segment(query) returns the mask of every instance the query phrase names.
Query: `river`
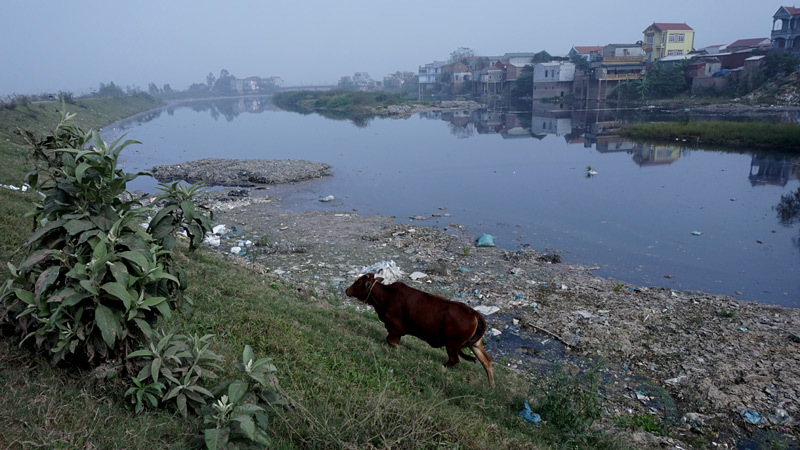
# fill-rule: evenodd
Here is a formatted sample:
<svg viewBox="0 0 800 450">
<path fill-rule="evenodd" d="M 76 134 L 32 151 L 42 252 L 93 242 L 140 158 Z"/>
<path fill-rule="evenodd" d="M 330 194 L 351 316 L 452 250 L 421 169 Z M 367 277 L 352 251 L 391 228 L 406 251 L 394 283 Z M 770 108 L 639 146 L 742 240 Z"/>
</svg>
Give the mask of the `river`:
<svg viewBox="0 0 800 450">
<path fill-rule="evenodd" d="M 106 139 L 123 133 L 144 144 L 126 148 L 120 160 L 127 171 L 148 170 L 154 166 L 211 157 L 225 158 L 306 159 L 330 163 L 334 176 L 296 186 L 285 194 L 286 204 L 295 209 L 334 208 L 396 217 L 397 221 L 444 227 L 456 222 L 479 234 L 492 233 L 496 244 L 511 249 L 524 247 L 561 252 L 562 260 L 596 267 L 595 274 L 645 286 L 658 286 L 731 295 L 739 299 L 795 307 L 800 306 L 800 232 L 797 225 L 781 223 L 776 210 L 783 197 L 800 190 L 800 158 L 768 153 L 698 149 L 680 141 L 670 146 L 628 141 L 612 135 L 622 113 L 604 110 L 568 111 L 552 105 L 519 112 L 481 110 L 418 114 L 405 119 L 376 119 L 355 123 L 281 111 L 264 98 L 193 102 L 167 107 L 117 124 L 103 132 Z M 130 189 L 154 190 L 155 181 L 142 177 L 129 184 Z M 331 194 L 336 200 L 323 204 L 317 199 Z"/>
</svg>

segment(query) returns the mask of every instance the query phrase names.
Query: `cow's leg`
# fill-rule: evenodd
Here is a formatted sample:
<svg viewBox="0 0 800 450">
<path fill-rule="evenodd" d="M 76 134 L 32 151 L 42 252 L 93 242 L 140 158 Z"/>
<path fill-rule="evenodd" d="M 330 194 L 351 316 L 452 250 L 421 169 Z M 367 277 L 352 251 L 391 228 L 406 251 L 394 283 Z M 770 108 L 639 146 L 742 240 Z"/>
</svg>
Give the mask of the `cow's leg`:
<svg viewBox="0 0 800 450">
<path fill-rule="evenodd" d="M 443 365 L 446 367 L 452 367 L 460 361 L 459 354 L 460 346 L 457 344 L 448 343 L 450 344 L 446 344 L 446 348 L 448 356 L 448 361 Z"/>
<path fill-rule="evenodd" d="M 493 374 L 492 363 L 491 358 L 485 350 L 481 340 L 479 340 L 474 344 L 470 348 L 475 355 L 483 366 L 486 372 L 487 376 L 489 380 L 490 386 L 495 386 Z"/>
</svg>

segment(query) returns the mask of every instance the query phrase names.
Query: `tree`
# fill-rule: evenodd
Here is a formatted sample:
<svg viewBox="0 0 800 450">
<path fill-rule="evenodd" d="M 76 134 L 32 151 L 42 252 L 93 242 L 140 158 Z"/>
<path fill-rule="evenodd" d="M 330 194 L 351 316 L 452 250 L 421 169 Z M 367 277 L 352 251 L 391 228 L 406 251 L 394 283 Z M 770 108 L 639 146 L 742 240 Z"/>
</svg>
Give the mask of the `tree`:
<svg viewBox="0 0 800 450">
<path fill-rule="evenodd" d="M 464 47 L 460 47 L 452 52 L 451 51 L 449 62 L 452 63 L 463 61 L 464 59 L 468 59 L 474 57 L 475 53 L 473 49 Z"/>
<path fill-rule="evenodd" d="M 550 62 L 552 59 L 552 57 L 547 51 L 543 50 L 541 51 L 536 53 L 532 59 L 532 63 L 537 63 Z"/>
<path fill-rule="evenodd" d="M 212 88 L 216 79 L 212 72 L 209 72 L 209 73 L 206 78 L 206 81 L 209 88 L 210 89 Z"/>
<path fill-rule="evenodd" d="M 575 65 L 577 70 L 587 70 L 589 67 L 589 63 L 587 59 L 582 55 L 578 54 L 574 54 L 569 60 Z"/>
<path fill-rule="evenodd" d="M 172 90 L 171 86 L 167 83 L 166 85 L 165 83 L 162 89 L 162 90 L 164 93 L 168 93 L 172 92 Z"/>
<path fill-rule="evenodd" d="M 148 89 L 149 93 L 152 95 L 158 94 L 160 91 L 158 87 L 155 83 L 151 82 L 150 84 L 149 82 Z"/>
<path fill-rule="evenodd" d="M 228 93 L 234 91 L 231 87 L 231 81 L 235 80 L 235 76 L 231 75 L 226 69 L 222 69 L 218 78 L 214 83 L 213 90 L 217 92 Z"/>
<path fill-rule="evenodd" d="M 533 84 L 533 65 L 525 65 L 522 69 L 517 79 L 516 84 L 512 92 L 515 97 L 528 97 L 532 96 Z"/>
<path fill-rule="evenodd" d="M 120 97 L 124 96 L 124 92 L 122 88 L 116 85 L 112 81 L 107 85 L 101 82 L 97 94 L 100 97 Z"/>
</svg>

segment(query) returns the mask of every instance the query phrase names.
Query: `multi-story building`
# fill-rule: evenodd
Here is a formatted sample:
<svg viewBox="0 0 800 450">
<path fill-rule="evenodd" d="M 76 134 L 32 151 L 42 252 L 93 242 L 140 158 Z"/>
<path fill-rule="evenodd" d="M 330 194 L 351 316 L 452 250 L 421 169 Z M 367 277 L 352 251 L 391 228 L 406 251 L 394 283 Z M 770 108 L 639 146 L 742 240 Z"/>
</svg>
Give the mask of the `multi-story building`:
<svg viewBox="0 0 800 450">
<path fill-rule="evenodd" d="M 534 64 L 533 69 L 533 99 L 538 99 L 554 97 L 564 97 L 572 94 L 576 71 L 575 64 L 568 62 L 550 62 Z"/>
<path fill-rule="evenodd" d="M 694 36 L 694 30 L 685 23 L 654 23 L 643 31 L 644 37 L 643 44 L 646 60 L 650 63 L 666 56 L 678 56 L 685 55 L 693 50 Z"/>
<path fill-rule="evenodd" d="M 800 8 L 786 6 L 782 6 L 773 16 L 773 26 L 771 34 L 772 48 L 777 49 L 785 49 L 800 52 Z"/>
</svg>

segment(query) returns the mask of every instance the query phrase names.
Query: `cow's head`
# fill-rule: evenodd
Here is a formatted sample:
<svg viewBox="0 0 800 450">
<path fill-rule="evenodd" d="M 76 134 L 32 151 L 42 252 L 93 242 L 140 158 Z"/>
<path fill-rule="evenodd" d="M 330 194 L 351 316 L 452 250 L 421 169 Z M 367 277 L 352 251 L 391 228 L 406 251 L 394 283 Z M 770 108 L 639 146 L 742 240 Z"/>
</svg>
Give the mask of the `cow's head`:
<svg viewBox="0 0 800 450">
<path fill-rule="evenodd" d="M 360 276 L 346 291 L 346 295 L 350 297 L 354 297 L 364 302 L 366 302 L 371 293 L 375 283 L 381 283 L 384 279 L 376 276 L 374 274 L 370 273 Z"/>
</svg>

